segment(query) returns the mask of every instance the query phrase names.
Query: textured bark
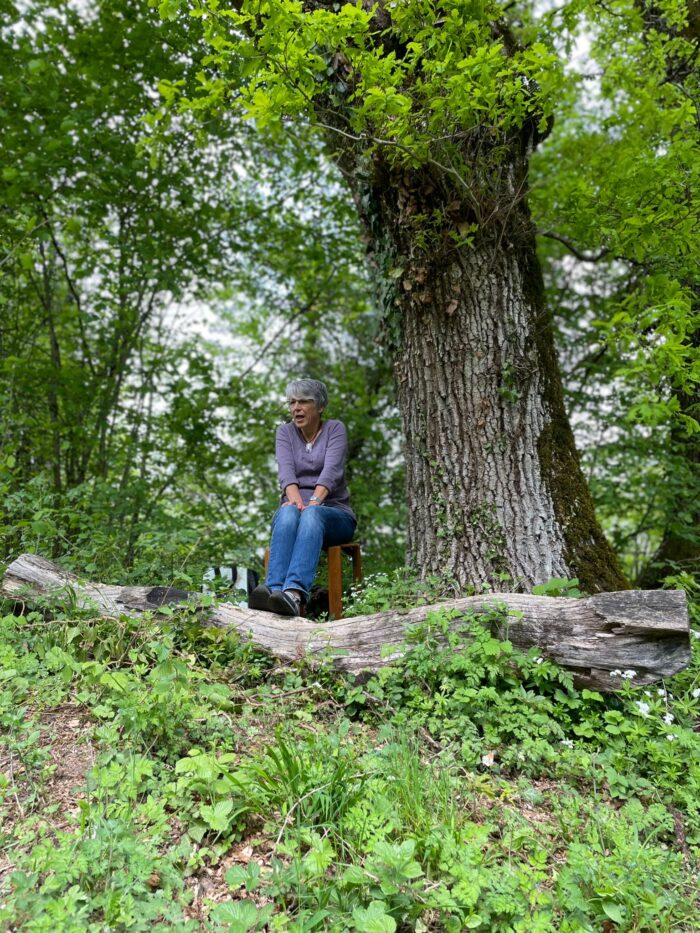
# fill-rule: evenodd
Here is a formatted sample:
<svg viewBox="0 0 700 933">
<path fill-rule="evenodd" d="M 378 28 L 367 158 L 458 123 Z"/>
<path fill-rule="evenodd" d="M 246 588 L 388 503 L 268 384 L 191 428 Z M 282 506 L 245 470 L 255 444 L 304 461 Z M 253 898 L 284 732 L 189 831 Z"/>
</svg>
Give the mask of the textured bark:
<svg viewBox="0 0 700 933">
<path fill-rule="evenodd" d="M 384 314 L 386 343 L 393 356 L 399 405 L 403 419 L 409 516 L 408 561 L 422 574 L 446 574 L 463 587 L 488 581 L 494 589 L 528 587 L 556 576 L 577 577 L 590 593 L 629 586 L 597 521 L 563 404 L 560 376 L 526 196 L 529 157 L 541 136 L 537 115 L 507 133 L 486 126 L 455 129 L 450 141 L 430 148 L 434 156 L 419 168 L 406 168 L 388 145 L 349 134 L 345 113 L 329 100 L 323 116 L 330 146 L 353 193 L 376 275 L 379 304 Z M 374 31 L 384 50 L 400 59 L 405 51 L 391 31 L 391 11 L 379 3 Z M 502 20 L 490 26 L 505 53 L 516 48 L 517 40 Z M 339 79 L 353 81 L 341 55 L 337 65 Z M 307 8 L 330 8 L 330 0 L 306 0 Z"/>
<path fill-rule="evenodd" d="M 323 624 L 257 612 L 224 604 L 200 614 L 201 624 L 234 628 L 267 652 L 286 660 L 322 654 L 336 668 L 347 672 L 374 671 L 400 657 L 408 628 L 424 621 L 433 611 L 450 610 L 452 628 L 463 626 L 474 613 L 490 612 L 491 632 L 525 650 L 536 645 L 544 655 L 573 671 L 577 684 L 607 691 L 618 689 L 622 681 L 618 672 L 634 670 L 634 684 L 647 684 L 681 671 L 691 662 L 687 608 L 684 591 L 624 591 L 601 594 L 580 600 L 516 594 L 472 597 L 406 610 L 396 610 Z M 45 559 L 25 554 L 10 565 L 0 586 L 0 594 L 12 599 L 70 596 L 76 606 L 89 606 L 102 616 L 135 615 L 197 596 L 166 587 L 120 587 L 82 581 Z M 493 614 L 494 606 L 500 605 L 519 615 Z M 387 657 L 387 645 L 396 649 Z"/>
<path fill-rule="evenodd" d="M 387 324 L 386 337 L 394 358 L 398 400 L 403 419 L 409 513 L 408 558 L 421 573 L 450 575 L 462 586 L 487 581 L 497 590 L 528 587 L 555 577 L 577 577 L 589 592 L 627 588 L 628 584 L 598 524 L 565 411 L 549 313 L 544 306 L 542 277 L 536 254 L 535 235 L 525 201 L 528 146 L 519 140 L 471 187 L 432 166 L 410 172 L 389 167 L 375 152 L 373 175 L 358 170 L 358 149 L 335 140 L 335 152 L 352 187 L 375 268 Z M 464 154 L 475 175 L 486 156 Z M 471 244 L 461 240 L 473 225 L 478 230 Z"/>
</svg>

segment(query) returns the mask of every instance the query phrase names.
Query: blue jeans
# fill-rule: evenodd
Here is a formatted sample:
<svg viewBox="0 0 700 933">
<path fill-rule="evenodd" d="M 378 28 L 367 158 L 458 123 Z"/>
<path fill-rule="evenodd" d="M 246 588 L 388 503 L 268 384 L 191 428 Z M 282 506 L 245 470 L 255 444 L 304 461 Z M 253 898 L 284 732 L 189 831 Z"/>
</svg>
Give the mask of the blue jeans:
<svg viewBox="0 0 700 933">
<path fill-rule="evenodd" d="M 304 599 L 308 598 L 315 575 L 322 547 L 328 547 L 348 543 L 352 540 L 356 525 L 354 518 L 343 510 L 334 507 L 312 506 L 300 511 L 293 505 L 286 505 L 279 508 L 273 517 L 267 580 L 267 586 L 272 590 L 293 589 L 302 592 Z"/>
</svg>

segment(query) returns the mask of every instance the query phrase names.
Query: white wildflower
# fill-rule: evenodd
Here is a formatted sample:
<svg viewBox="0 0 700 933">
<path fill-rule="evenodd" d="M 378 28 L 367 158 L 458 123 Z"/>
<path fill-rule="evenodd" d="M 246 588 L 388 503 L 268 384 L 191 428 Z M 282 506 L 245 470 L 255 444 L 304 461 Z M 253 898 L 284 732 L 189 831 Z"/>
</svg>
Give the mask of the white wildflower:
<svg viewBox="0 0 700 933">
<path fill-rule="evenodd" d="M 666 695 L 666 690 L 663 688 L 657 690 L 657 695 L 661 697 L 667 696 Z"/>
<path fill-rule="evenodd" d="M 671 725 L 674 721 L 675 716 L 671 713 L 669 712 L 664 715 L 663 720 L 666 725 Z"/>
<path fill-rule="evenodd" d="M 700 639 L 700 631 L 698 630 L 690 629 L 690 636 L 696 639 Z"/>
<path fill-rule="evenodd" d="M 634 670 L 626 670 L 622 672 L 621 677 L 624 679 L 631 680 L 636 676 L 637 672 Z"/>
<path fill-rule="evenodd" d="M 539 657 L 535 659 L 535 663 L 538 665 L 540 665 L 544 662 L 544 658 L 543 657 Z"/>
<path fill-rule="evenodd" d="M 695 688 L 692 692 L 692 696 L 695 700 L 696 699 L 700 698 L 700 688 Z"/>
<path fill-rule="evenodd" d="M 574 744 L 573 740 L 569 739 L 570 738 L 566 738 L 562 740 L 560 744 L 569 748 L 573 748 Z"/>
<path fill-rule="evenodd" d="M 675 734 L 667 734 L 665 738 L 669 741 L 674 741 L 676 737 Z"/>
<path fill-rule="evenodd" d="M 613 677 L 620 677 L 622 676 L 622 672 L 620 669 L 610 670 L 610 676 Z"/>
<path fill-rule="evenodd" d="M 636 704 L 640 714 L 645 718 L 649 716 L 650 709 L 650 705 L 642 701 L 637 701 Z"/>
</svg>

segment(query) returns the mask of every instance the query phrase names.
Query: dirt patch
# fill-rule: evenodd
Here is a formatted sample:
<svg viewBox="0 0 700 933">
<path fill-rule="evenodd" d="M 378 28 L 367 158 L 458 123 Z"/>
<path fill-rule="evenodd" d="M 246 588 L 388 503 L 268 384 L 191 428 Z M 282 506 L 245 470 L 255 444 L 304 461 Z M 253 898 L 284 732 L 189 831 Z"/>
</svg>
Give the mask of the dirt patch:
<svg viewBox="0 0 700 933">
<path fill-rule="evenodd" d="M 262 877 L 270 871 L 270 864 L 274 849 L 274 840 L 269 837 L 261 836 L 251 838 L 234 846 L 215 866 L 206 866 L 185 881 L 192 892 L 193 900 L 184 912 L 187 917 L 204 923 L 212 907 L 224 902 L 248 899 L 254 901 L 260 908 L 271 901 L 260 896 L 257 891 L 249 892 L 243 887 L 233 891 L 224 878 L 227 872 L 234 864 L 245 868 L 251 862 L 258 862 Z"/>
<path fill-rule="evenodd" d="M 73 817 L 78 811 L 77 801 L 84 796 L 85 776 L 95 761 L 95 749 L 90 737 L 92 722 L 79 707 L 68 704 L 53 709 L 42 711 L 36 720 L 41 732 L 37 746 L 48 751 L 49 761 L 44 764 L 42 772 L 35 777 L 27 774 L 18 753 L 7 748 L 0 748 L 0 771 L 7 781 L 5 812 L 2 826 L 3 834 L 13 836 L 20 823 L 30 815 L 42 819 L 55 832 L 71 827 Z M 12 865 L 7 855 L 0 855 L 0 881 Z M 51 805 L 57 808 L 44 815 L 45 808 Z"/>
<path fill-rule="evenodd" d="M 56 768 L 42 795 L 46 802 L 59 803 L 59 808 L 52 822 L 56 829 L 64 829 L 71 825 L 70 817 L 78 811 L 77 800 L 84 797 L 84 787 L 87 773 L 95 764 L 96 748 L 90 738 L 94 722 L 77 707 L 68 705 L 51 710 L 44 711 L 40 718 L 43 730 L 43 742 L 49 750 Z"/>
</svg>

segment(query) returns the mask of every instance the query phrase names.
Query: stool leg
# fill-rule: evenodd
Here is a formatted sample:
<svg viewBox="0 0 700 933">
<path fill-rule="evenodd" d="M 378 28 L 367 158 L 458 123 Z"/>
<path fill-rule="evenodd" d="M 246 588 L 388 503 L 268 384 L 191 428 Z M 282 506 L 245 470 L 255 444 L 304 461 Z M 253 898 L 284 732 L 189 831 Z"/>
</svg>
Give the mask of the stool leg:
<svg viewBox="0 0 700 933">
<path fill-rule="evenodd" d="M 327 557 L 328 567 L 329 614 L 336 620 L 342 619 L 342 581 L 341 548 L 337 546 L 328 547 Z"/>
</svg>

